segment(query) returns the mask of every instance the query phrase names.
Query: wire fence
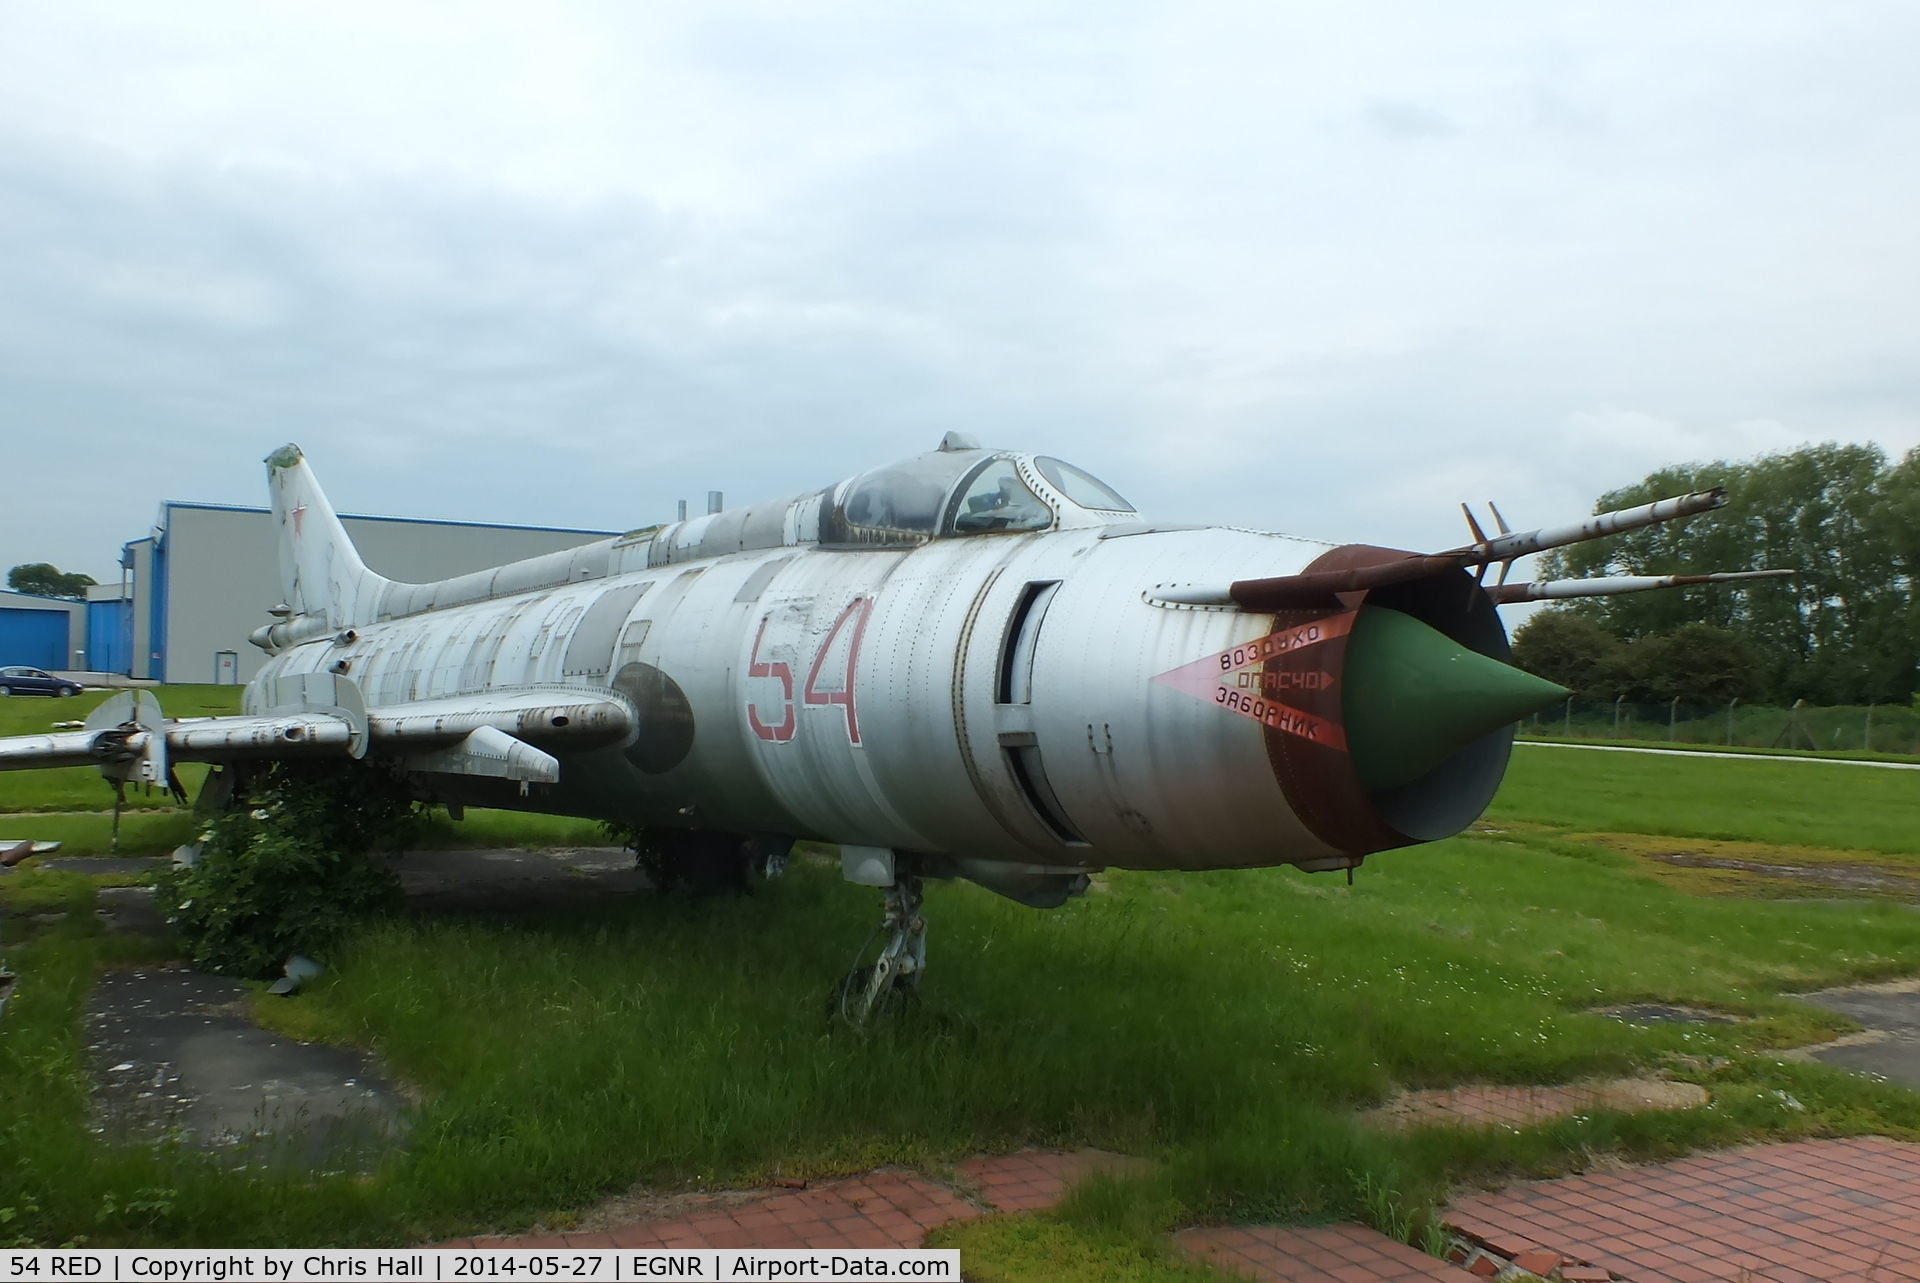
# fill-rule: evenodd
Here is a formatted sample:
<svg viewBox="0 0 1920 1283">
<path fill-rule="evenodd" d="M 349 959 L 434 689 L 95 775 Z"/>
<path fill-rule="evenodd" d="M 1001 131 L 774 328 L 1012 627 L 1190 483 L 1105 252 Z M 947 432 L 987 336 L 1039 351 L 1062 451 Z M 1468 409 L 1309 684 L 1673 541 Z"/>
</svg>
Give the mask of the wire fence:
<svg viewBox="0 0 1920 1283">
<path fill-rule="evenodd" d="M 1674 701 L 1659 704 L 1572 700 L 1534 715 L 1520 726 L 1522 735 L 1541 738 L 1608 739 L 1823 751 L 1868 751 L 1882 753 L 1920 755 L 1920 714 L 1912 705 L 1814 706 L 1800 702 L 1790 707 L 1741 704 L 1703 705 Z"/>
</svg>

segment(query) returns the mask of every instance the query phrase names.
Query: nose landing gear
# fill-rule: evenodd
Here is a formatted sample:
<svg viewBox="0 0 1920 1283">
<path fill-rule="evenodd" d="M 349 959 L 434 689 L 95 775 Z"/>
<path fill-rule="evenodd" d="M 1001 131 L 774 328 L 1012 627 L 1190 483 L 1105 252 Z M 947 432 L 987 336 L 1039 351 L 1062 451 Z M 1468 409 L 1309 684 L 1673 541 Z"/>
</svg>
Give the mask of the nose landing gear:
<svg viewBox="0 0 1920 1283">
<path fill-rule="evenodd" d="M 884 892 L 884 919 L 859 950 L 853 967 L 835 989 L 829 1004 L 829 1015 L 836 1013 L 853 1025 L 863 1025 L 875 1016 L 899 1012 L 917 995 L 919 982 L 926 965 L 926 922 L 922 912 L 922 878 L 904 872 Z M 874 938 L 885 933 L 886 939 L 875 962 L 870 965 L 861 962 Z"/>
</svg>

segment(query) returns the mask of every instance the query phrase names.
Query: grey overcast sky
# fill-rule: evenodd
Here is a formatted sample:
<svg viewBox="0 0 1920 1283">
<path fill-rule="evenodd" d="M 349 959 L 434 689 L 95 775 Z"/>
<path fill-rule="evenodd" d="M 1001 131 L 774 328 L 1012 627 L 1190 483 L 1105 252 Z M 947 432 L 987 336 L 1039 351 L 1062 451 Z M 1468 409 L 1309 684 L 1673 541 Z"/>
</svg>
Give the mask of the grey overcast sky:
<svg viewBox="0 0 1920 1283">
<path fill-rule="evenodd" d="M 263 503 L 263 455 L 297 440 L 341 510 L 619 529 L 647 523 L 715 487 L 735 502 L 796 492 L 933 445 L 946 429 L 1066 456 L 1108 479 L 1150 514 L 1425 548 L 1459 541 L 1458 501 L 1496 499 L 1514 521 L 1557 521 L 1661 464 L 1838 440 L 1920 445 L 1920 7 L 1910 3 L 1209 3 L 542 3 L 0 3 L 0 565 L 39 559 L 113 579 L 119 544 L 144 532 L 162 499 Z"/>
</svg>

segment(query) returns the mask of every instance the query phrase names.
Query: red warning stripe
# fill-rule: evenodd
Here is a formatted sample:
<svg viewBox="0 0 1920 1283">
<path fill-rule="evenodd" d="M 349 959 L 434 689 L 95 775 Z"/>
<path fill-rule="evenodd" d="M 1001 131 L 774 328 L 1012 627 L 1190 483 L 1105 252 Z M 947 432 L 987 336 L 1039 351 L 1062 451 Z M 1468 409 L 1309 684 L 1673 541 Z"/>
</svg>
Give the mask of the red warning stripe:
<svg viewBox="0 0 1920 1283">
<path fill-rule="evenodd" d="M 1276 730 L 1343 752 L 1346 748 L 1344 730 L 1338 722 L 1300 710 L 1270 697 L 1273 692 L 1295 691 L 1308 696 L 1330 691 L 1337 681 L 1333 673 L 1321 669 L 1265 671 L 1264 666 L 1272 660 L 1348 634 L 1359 612 L 1350 610 L 1279 629 L 1264 636 L 1155 676 L 1152 681 L 1205 700 Z"/>
<path fill-rule="evenodd" d="M 1229 673 L 1345 635 L 1351 630 L 1358 611 L 1348 611 L 1303 624 L 1281 629 L 1218 654 L 1213 661 L 1221 673 Z"/>
<path fill-rule="evenodd" d="M 1219 685 L 1215 699 L 1216 703 L 1232 712 L 1259 722 L 1263 725 L 1341 751 L 1347 748 L 1342 726 L 1335 723 L 1277 702 Z"/>
</svg>

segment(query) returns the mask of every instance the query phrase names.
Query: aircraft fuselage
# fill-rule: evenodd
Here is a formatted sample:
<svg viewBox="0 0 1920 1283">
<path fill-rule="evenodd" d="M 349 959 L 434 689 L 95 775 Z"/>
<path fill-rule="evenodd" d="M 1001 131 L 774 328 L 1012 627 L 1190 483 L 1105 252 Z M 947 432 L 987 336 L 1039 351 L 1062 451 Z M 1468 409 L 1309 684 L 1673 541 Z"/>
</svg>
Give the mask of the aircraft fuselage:
<svg viewBox="0 0 1920 1283">
<path fill-rule="evenodd" d="M 372 707 L 545 687 L 617 691 L 636 704 L 639 729 L 633 743 L 565 757 L 561 781 L 522 792 L 512 781 L 442 775 L 433 782 L 444 800 L 617 819 L 640 826 L 713 828 L 1050 866 L 1192 869 L 1348 862 L 1351 855 L 1315 835 L 1290 808 L 1266 745 L 1267 726 L 1153 679 L 1272 633 L 1275 616 L 1152 604 L 1154 586 L 1192 580 L 1194 567 L 1234 577 L 1295 570 L 1321 548 L 1273 536 L 1220 529 L 1139 532 L 1115 525 L 932 541 L 911 549 L 794 545 L 648 567 L 652 539 L 614 545 L 605 577 L 359 626 L 350 644 L 313 640 L 273 657 L 256 682 L 304 672 L 345 671 Z"/>
</svg>

